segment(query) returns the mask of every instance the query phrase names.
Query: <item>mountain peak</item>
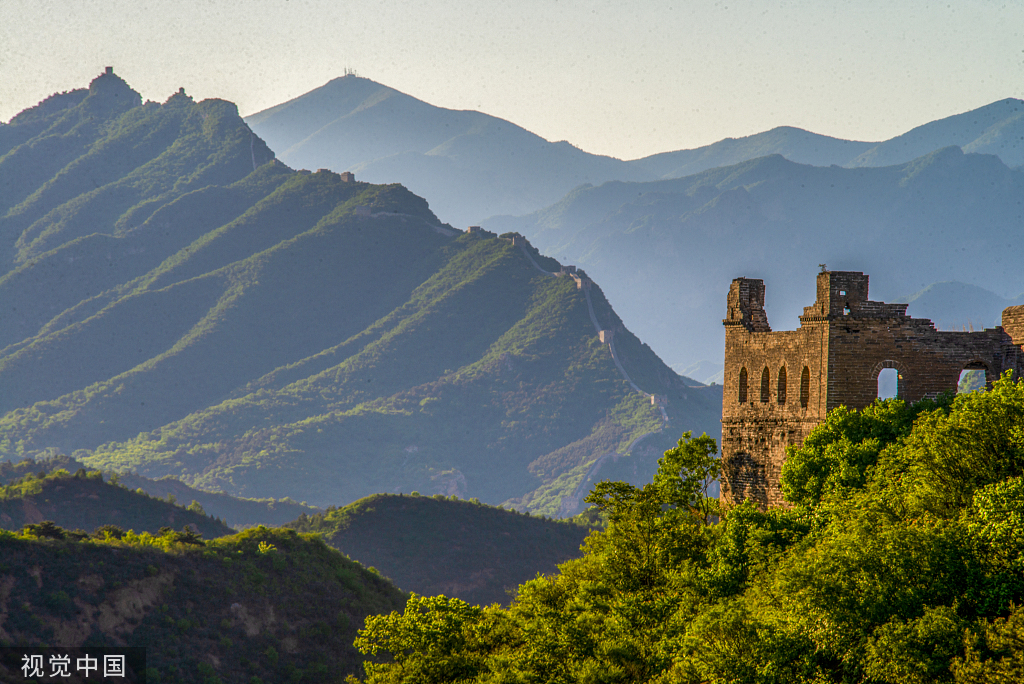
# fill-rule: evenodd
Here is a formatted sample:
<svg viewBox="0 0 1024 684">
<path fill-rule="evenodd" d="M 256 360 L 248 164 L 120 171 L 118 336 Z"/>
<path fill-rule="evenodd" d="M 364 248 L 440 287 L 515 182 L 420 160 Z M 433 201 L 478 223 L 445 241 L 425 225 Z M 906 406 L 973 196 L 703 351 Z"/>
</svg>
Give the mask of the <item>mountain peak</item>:
<svg viewBox="0 0 1024 684">
<path fill-rule="evenodd" d="M 93 79 L 90 85 L 87 100 L 101 101 L 125 109 L 140 105 L 142 101 L 140 93 L 131 88 L 121 77 L 115 74 L 112 66 L 107 66 L 104 73 Z"/>
<path fill-rule="evenodd" d="M 178 91 L 171 95 L 165 103 L 169 105 L 175 105 L 194 104 L 194 99 L 186 93 L 182 86 Z"/>
</svg>

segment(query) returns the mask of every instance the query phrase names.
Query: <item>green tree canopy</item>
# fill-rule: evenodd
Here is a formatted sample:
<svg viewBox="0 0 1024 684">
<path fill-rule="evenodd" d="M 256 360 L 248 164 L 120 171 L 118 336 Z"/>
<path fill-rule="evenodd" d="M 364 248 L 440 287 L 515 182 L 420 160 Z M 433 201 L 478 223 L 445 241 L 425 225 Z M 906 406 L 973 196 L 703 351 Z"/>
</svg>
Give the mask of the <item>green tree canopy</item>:
<svg viewBox="0 0 1024 684">
<path fill-rule="evenodd" d="M 583 557 L 560 566 L 559 573 L 522 584 L 510 609 L 472 607 L 450 599 L 414 597 L 404 613 L 370 618 L 357 647 L 384 661 L 366 664 L 368 682 L 444 681 L 489 682 L 823 683 L 1024 681 L 1024 476 L 1024 384 L 1004 375 L 990 390 L 908 404 L 898 400 L 879 401 L 861 412 L 838 408 L 789 455 L 783 470 L 783 491 L 793 506 L 762 511 L 749 502 L 720 511 L 706 495 L 705 483 L 720 470 L 713 440 L 686 435 L 663 458 L 653 482 L 641 488 L 619 482 L 598 483 L 587 500 L 607 515 L 609 525 L 586 538 Z"/>
</svg>

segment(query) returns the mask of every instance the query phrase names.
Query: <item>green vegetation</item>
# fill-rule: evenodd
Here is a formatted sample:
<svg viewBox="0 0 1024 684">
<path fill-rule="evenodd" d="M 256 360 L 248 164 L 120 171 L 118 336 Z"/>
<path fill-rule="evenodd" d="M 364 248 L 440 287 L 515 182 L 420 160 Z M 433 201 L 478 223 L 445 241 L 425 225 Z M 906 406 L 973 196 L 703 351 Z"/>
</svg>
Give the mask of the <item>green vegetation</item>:
<svg viewBox="0 0 1024 684">
<path fill-rule="evenodd" d="M 314 536 L 260 527 L 212 542 L 167 529 L 157 534 L 104 530 L 92 536 L 69 533 L 50 523 L 26 526 L 20 533 L 0 532 L 0 631 L 4 645 L 111 645 L 146 646 L 149 682 L 340 682 L 358 667 L 359 655 L 351 645 L 366 616 L 400 607 L 406 597 L 386 580 L 342 556 Z"/>
<path fill-rule="evenodd" d="M 366 566 L 373 566 L 403 589 L 422 594 L 446 594 L 475 604 L 508 603 L 515 587 L 540 573 L 549 574 L 555 571 L 557 564 L 580 555 L 579 548 L 592 526 L 571 521 L 557 521 L 442 495 L 432 496 L 373 495 L 341 508 L 330 508 L 324 513 L 303 517 L 285 526 L 301 532 L 319 533 L 326 542 Z"/>
<path fill-rule="evenodd" d="M 614 482 L 602 482 L 587 499 L 608 515 L 608 528 L 589 535 L 582 558 L 562 564 L 558 574 L 523 583 L 511 607 L 474 607 L 453 598 L 411 596 L 403 613 L 370 618 L 356 643 L 363 653 L 389 659 L 365 663 L 366 682 L 742 682 L 1010 682 L 1024 677 L 1024 612 L 1020 607 L 1024 594 L 1024 383 L 1005 376 L 989 391 L 942 397 L 909 406 L 898 400 L 881 401 L 860 412 L 838 409 L 796 449 L 792 449 L 783 470 L 783 489 L 793 508 L 759 511 L 748 502 L 719 513 L 720 523 L 707 525 L 716 508 L 703 494 L 702 482 L 717 466 L 713 440 L 685 438 L 663 458 L 654 482 L 641 488 Z"/>
<path fill-rule="evenodd" d="M 109 483 L 117 482 L 120 487 L 145 494 L 154 499 L 167 501 L 194 502 L 203 514 L 222 520 L 224 524 L 237 530 L 258 525 L 278 526 L 295 519 L 302 514 L 315 514 L 321 510 L 289 499 L 247 499 L 232 497 L 222 493 L 213 493 L 193 488 L 169 476 L 157 480 L 153 480 L 134 473 L 118 473 L 108 471 L 101 474 Z M 0 462 L 0 485 L 8 485 L 31 474 L 39 475 L 61 470 L 72 472 L 87 468 L 84 464 L 64 454 L 37 460 L 31 458 L 13 462 Z M 158 528 L 135 521 L 127 524 L 138 529 L 154 530 Z M 61 520 L 51 515 L 62 526 L 81 526 L 72 519 Z M 232 533 L 209 530 L 203 532 L 209 537 Z M 20 525 L 12 522 L 1 526 L 13 529 Z M 176 516 L 181 513 L 176 510 L 170 513 Z M 190 503 L 189 510 L 195 510 Z"/>
<path fill-rule="evenodd" d="M 425 201 L 399 186 L 348 182 L 332 172 L 296 172 L 275 161 L 227 102 L 195 102 L 180 92 L 163 104 L 145 103 L 115 75 L 94 80 L 87 94 L 43 103 L 8 126 L 12 146 L 0 159 L 0 183 L 11 178 L 12 203 L 0 217 L 0 439 L 0 460 L 39 459 L 63 452 L 90 468 L 157 479 L 170 476 L 189 486 L 243 497 L 305 500 L 319 506 L 350 502 L 377 492 L 452 493 L 551 515 L 572 515 L 587 476 L 614 466 L 642 481 L 655 470 L 647 452 L 625 453 L 636 437 L 655 450 L 672 444 L 662 412 L 629 387 L 595 333 L 584 294 L 571 279 L 545 276 L 530 261 L 557 271 L 556 261 L 490 236 L 460 233 L 438 222 Z M 721 394 L 689 387 L 625 328 L 596 286 L 589 291 L 600 326 L 616 330 L 617 356 L 642 390 L 669 397 L 668 416 L 679 429 L 716 430 Z M 205 511 L 215 512 L 210 500 L 175 490 L 182 503 L 196 499 Z M 236 525 L 265 521 L 247 513 Z"/>
<path fill-rule="evenodd" d="M 115 476 L 105 483 L 101 472 L 80 469 L 73 476 L 66 470 L 59 469 L 49 473 L 29 474 L 5 486 L 0 486 L 0 528 L 15 530 L 28 523 L 46 520 L 64 528 L 92 530 L 104 525 L 116 525 L 123 528 L 156 533 L 160 528 L 190 526 L 207 538 L 220 537 L 235 532 L 221 521 L 208 517 L 198 502 L 188 508 L 179 507 L 168 501 L 153 498 L 141 490 L 131 491 Z"/>
</svg>

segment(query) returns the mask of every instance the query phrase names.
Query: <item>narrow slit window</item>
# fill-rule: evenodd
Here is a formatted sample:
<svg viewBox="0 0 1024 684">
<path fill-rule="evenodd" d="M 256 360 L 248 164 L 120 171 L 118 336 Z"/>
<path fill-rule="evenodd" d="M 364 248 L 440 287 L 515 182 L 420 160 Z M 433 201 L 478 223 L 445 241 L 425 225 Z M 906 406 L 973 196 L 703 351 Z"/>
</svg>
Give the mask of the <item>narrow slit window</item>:
<svg viewBox="0 0 1024 684">
<path fill-rule="evenodd" d="M 802 371 L 801 375 L 800 396 L 800 403 L 802 408 L 807 408 L 809 404 L 809 399 L 810 379 L 809 368 L 805 366 Z"/>
<path fill-rule="evenodd" d="M 741 368 L 739 379 L 739 384 L 738 399 L 739 403 L 746 403 L 747 399 L 747 383 L 748 385 L 747 371 L 745 368 Z"/>
<path fill-rule="evenodd" d="M 781 366 L 778 373 L 777 392 L 777 400 L 779 404 L 785 404 L 787 397 L 787 375 L 786 366 Z"/>
<path fill-rule="evenodd" d="M 761 395 L 760 399 L 762 403 L 768 403 L 770 399 L 770 374 L 769 370 L 766 366 L 763 370 L 761 378 Z"/>
</svg>

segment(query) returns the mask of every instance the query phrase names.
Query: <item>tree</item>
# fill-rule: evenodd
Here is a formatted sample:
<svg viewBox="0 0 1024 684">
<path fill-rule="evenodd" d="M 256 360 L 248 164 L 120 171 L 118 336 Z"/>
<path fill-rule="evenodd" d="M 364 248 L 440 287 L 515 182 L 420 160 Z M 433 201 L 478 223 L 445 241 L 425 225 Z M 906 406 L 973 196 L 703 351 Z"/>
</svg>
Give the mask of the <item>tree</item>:
<svg viewBox="0 0 1024 684">
<path fill-rule="evenodd" d="M 371 619 L 359 648 L 365 653 L 393 655 L 390 663 L 366 666 L 371 682 L 574 682 L 686 684 L 707 682 L 796 683 L 849 682 L 913 684 L 1019 680 L 1024 667 L 1024 494 L 1024 384 L 1005 376 L 988 391 L 909 404 L 892 399 L 860 411 L 834 410 L 784 465 L 784 489 L 796 506 L 762 511 L 749 502 L 715 513 L 705 485 L 719 467 L 714 441 L 685 435 L 662 459 L 653 482 L 640 488 L 623 482 L 600 482 L 587 499 L 609 522 L 585 540 L 583 557 L 559 565 L 559 572 L 523 584 L 509 609 L 471 607 L 451 599 L 414 597 L 404 615 Z"/>
<path fill-rule="evenodd" d="M 654 484 L 659 490 L 664 501 L 670 505 L 689 510 L 706 525 L 710 524 L 711 518 L 719 512 L 718 501 L 708 496 L 709 486 L 719 477 L 721 470 L 721 459 L 717 457 L 718 449 L 714 440 L 705 434 L 696 439 L 692 439 L 692 433 L 688 431 L 679 439 L 675 448 L 665 452 L 654 478 Z"/>
<path fill-rule="evenodd" d="M 430 684 L 472 680 L 483 668 L 482 658 L 471 645 L 472 631 L 483 616 L 483 609 L 468 604 L 458 599 L 441 596 L 423 597 L 412 593 L 402 614 L 396 613 L 368 617 L 364 629 L 360 630 L 354 645 L 365 654 L 375 656 L 386 653 L 390 655 L 390 662 L 380 663 L 364 662 L 367 684 L 378 684 L 400 682 Z"/>
</svg>

